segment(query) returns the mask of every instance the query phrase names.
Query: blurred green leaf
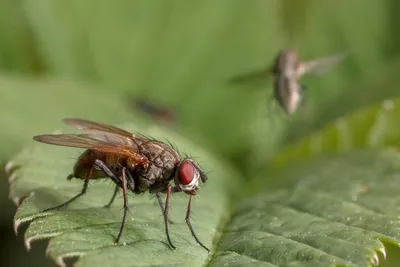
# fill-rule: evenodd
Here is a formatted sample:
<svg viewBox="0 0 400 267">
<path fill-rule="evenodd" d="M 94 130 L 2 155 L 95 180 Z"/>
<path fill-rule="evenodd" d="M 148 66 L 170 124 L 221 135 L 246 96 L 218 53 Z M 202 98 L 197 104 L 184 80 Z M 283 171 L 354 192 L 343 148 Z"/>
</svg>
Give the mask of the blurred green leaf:
<svg viewBox="0 0 400 267">
<path fill-rule="evenodd" d="M 184 220 L 188 198 L 181 194 L 171 198 L 171 218 L 175 223 L 170 226 L 171 237 L 178 250 L 179 255 L 169 248 L 164 231 L 164 225 L 160 209 L 155 200 L 151 201 L 148 194 L 130 198 L 131 213 L 128 215 L 126 227 L 121 239 L 121 246 L 117 247 L 113 245 L 122 217 L 122 199 L 118 198 L 110 209 L 103 208 L 115 189 L 112 183 L 93 182 L 86 195 L 73 203 L 66 209 L 56 211 L 46 215 L 38 213 L 42 210 L 60 204 L 75 195 L 81 190 L 82 181 L 78 180 L 67 181 L 66 176 L 72 171 L 72 165 L 79 154 L 77 150 L 37 144 L 27 149 L 12 161 L 14 165 L 23 166 L 14 171 L 10 177 L 11 187 L 10 196 L 16 204 L 23 200 L 17 211 L 14 219 L 16 230 L 21 223 L 34 220 L 29 226 L 25 234 L 26 246 L 30 247 L 31 242 L 41 239 L 50 238 L 48 254 L 60 264 L 65 257 L 84 256 L 77 266 L 131 266 L 136 264 L 149 265 L 162 264 L 200 266 L 209 258 L 207 252 L 197 244 L 186 225 Z M 220 162 L 200 149 L 195 147 L 180 137 L 156 127 L 150 128 L 146 133 L 161 140 L 167 139 L 177 144 L 182 152 L 189 153 L 198 158 L 206 171 L 212 170 L 208 180 L 193 203 L 193 226 L 198 236 L 206 246 L 213 248 L 213 243 L 218 241 L 218 230 L 220 222 L 229 214 L 229 197 L 240 187 L 239 178 Z M 123 128 L 138 131 L 138 126 L 128 125 Z"/>
<path fill-rule="evenodd" d="M 37 40 L 38 48 L 52 74 L 56 75 L 83 78 L 95 81 L 107 88 L 161 101 L 178 109 L 182 133 L 196 141 L 202 139 L 207 141 L 216 153 L 229 156 L 247 148 L 249 144 L 243 136 L 248 136 L 248 129 L 253 122 L 253 117 L 260 106 L 265 107 L 267 97 L 265 91 L 251 92 L 245 88 L 232 88 L 227 81 L 233 76 L 270 63 L 272 58 L 279 49 L 280 31 L 276 9 L 280 4 L 279 0 L 266 1 L 262 0 L 244 1 L 221 0 L 217 2 L 210 0 L 198 2 L 179 0 L 168 1 L 158 0 L 122 0 L 115 2 L 101 2 L 93 0 L 81 1 L 56 2 L 47 0 L 24 0 L 23 7 Z M 222 105 L 224 112 L 220 112 Z"/>
<path fill-rule="evenodd" d="M 99 90 L 90 84 L 81 82 L 76 82 L 66 79 L 44 78 L 37 79 L 33 78 L 17 76 L 10 76 L 0 75 L 0 122 L 2 130 L 0 132 L 0 159 L 7 159 L 12 155 L 20 151 L 26 143 L 32 140 L 32 136 L 49 131 L 53 131 L 55 127 L 63 127 L 61 120 L 66 117 L 77 117 L 101 121 L 105 123 L 115 123 L 132 120 L 139 122 L 141 118 L 134 115 L 123 100 L 122 96 L 111 91 Z"/>
<path fill-rule="evenodd" d="M 19 73 L 40 73 L 43 69 L 42 60 L 39 56 L 32 32 L 30 31 L 28 22 L 22 9 L 20 1 L 6 0 L 2 0 L 0 3 L 0 69 L 10 72 Z"/>
<path fill-rule="evenodd" d="M 382 241 L 398 245 L 400 240 L 400 225 L 398 219 L 400 211 L 400 200 L 398 196 L 398 185 L 400 181 L 400 158 L 397 150 L 376 150 L 371 149 L 344 153 L 311 161 L 301 166 L 292 166 L 282 174 L 274 176 L 272 180 L 262 175 L 254 183 L 253 188 L 264 192 L 240 201 L 234 208 L 232 219 L 226 230 L 219 247 L 214 266 L 270 266 L 374 266 L 387 255 Z"/>
<path fill-rule="evenodd" d="M 398 145 L 400 142 L 400 130 L 397 126 L 398 120 L 400 116 L 400 99 L 386 100 L 379 104 L 360 109 L 334 121 L 322 129 L 311 134 L 294 145 L 291 145 L 279 152 L 272 160 L 270 165 L 275 169 L 286 168 L 296 162 L 306 160 L 310 157 L 314 157 L 329 153 L 348 151 L 355 149 L 367 147 L 381 147 L 391 145 Z"/>
</svg>

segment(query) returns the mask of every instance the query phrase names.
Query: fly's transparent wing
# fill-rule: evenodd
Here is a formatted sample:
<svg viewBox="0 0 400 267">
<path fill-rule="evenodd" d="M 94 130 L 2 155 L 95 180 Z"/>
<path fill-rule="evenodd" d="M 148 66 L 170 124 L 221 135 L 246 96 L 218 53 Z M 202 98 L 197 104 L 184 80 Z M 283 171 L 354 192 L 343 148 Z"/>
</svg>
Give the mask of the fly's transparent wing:
<svg viewBox="0 0 400 267">
<path fill-rule="evenodd" d="M 64 123 L 73 127 L 81 130 L 88 134 L 95 135 L 106 135 L 110 134 L 123 136 L 123 137 L 131 139 L 139 139 L 144 140 L 148 139 L 144 136 L 140 134 L 136 133 L 135 134 L 113 126 L 100 123 L 82 119 L 70 118 L 68 118 L 63 120 Z"/>
<path fill-rule="evenodd" d="M 298 77 L 300 77 L 306 74 L 311 74 L 320 75 L 325 73 L 331 69 L 332 67 L 342 61 L 347 55 L 347 53 L 340 53 L 332 56 L 308 61 L 301 62 L 298 67 Z"/>
<path fill-rule="evenodd" d="M 132 139 L 126 138 L 120 135 L 111 134 L 103 135 L 98 134 L 94 135 L 88 134 L 49 134 L 47 135 L 41 135 L 33 137 L 33 139 L 39 142 L 61 146 L 83 148 L 101 151 L 127 155 L 128 156 L 139 157 L 138 147 Z"/>
<path fill-rule="evenodd" d="M 234 77 L 229 80 L 230 83 L 238 84 L 243 83 L 248 83 L 255 82 L 266 81 L 272 77 L 273 76 L 273 72 L 272 67 L 268 67 L 268 68 L 261 70 L 256 70 L 240 75 Z"/>
</svg>

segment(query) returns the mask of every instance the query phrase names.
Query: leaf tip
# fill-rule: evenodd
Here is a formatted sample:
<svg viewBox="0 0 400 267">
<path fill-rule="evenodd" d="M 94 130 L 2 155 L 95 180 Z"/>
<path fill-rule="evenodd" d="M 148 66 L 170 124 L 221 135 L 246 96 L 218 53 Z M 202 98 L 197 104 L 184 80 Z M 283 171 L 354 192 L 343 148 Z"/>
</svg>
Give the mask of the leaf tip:
<svg viewBox="0 0 400 267">
<path fill-rule="evenodd" d="M 371 260 L 371 262 L 374 266 L 378 266 L 379 264 L 379 258 L 377 253 L 374 253 L 374 254 L 370 260 Z"/>
<path fill-rule="evenodd" d="M 48 239 L 55 236 L 59 235 L 59 233 L 48 233 L 50 234 L 46 234 L 38 235 L 26 238 L 24 243 L 27 250 L 30 251 L 32 242 L 39 240 L 46 239 Z"/>
<path fill-rule="evenodd" d="M 8 161 L 4 167 L 4 170 L 7 176 L 11 176 L 11 175 L 14 171 L 20 167 L 20 164 L 18 164 L 14 161 Z"/>
<path fill-rule="evenodd" d="M 14 221 L 14 229 L 15 235 L 18 235 L 18 231 L 20 224 L 21 226 L 22 220 L 17 219 L 17 220 Z"/>
<path fill-rule="evenodd" d="M 29 238 L 25 239 L 25 240 L 24 244 L 27 251 L 30 251 L 31 247 L 31 243 L 33 240 L 33 238 Z"/>
<path fill-rule="evenodd" d="M 64 259 L 69 258 L 81 257 L 86 253 L 80 252 L 69 252 L 67 253 L 61 254 L 56 257 L 56 262 L 58 266 L 62 267 L 66 266 Z"/>
<path fill-rule="evenodd" d="M 15 179 L 16 181 L 17 175 L 15 173 L 8 176 L 8 183 L 10 184 L 14 183 Z"/>
<path fill-rule="evenodd" d="M 383 248 L 379 248 L 378 250 L 382 255 L 385 261 L 386 259 L 386 252 L 385 247 L 381 247 Z"/>
</svg>

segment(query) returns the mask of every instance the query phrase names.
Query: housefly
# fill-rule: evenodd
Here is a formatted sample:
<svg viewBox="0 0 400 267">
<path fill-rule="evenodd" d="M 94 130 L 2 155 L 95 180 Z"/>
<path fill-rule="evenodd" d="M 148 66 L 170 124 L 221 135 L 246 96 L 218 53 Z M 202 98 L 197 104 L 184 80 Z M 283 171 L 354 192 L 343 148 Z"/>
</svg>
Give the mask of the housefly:
<svg viewBox="0 0 400 267">
<path fill-rule="evenodd" d="M 274 97 L 278 103 L 284 110 L 287 114 L 291 114 L 295 113 L 301 104 L 304 96 L 305 85 L 300 83 L 301 77 L 307 74 L 322 74 L 329 70 L 334 65 L 340 62 L 344 58 L 345 54 L 343 53 L 339 53 L 332 56 L 301 62 L 296 51 L 292 49 L 288 49 L 280 52 L 275 58 L 273 66 L 263 70 L 259 70 L 236 77 L 231 81 L 236 82 L 240 82 L 263 78 L 263 79 L 269 76 L 273 76 Z"/>
<path fill-rule="evenodd" d="M 125 224 L 128 207 L 128 199 L 127 194 L 128 190 L 136 194 L 148 191 L 156 195 L 163 214 L 167 239 L 170 246 L 175 248 L 170 238 L 168 227 L 168 214 L 170 195 L 177 192 L 183 192 L 190 196 L 185 219 L 191 233 L 197 242 L 208 251 L 207 247 L 203 245 L 196 235 L 191 224 L 190 219 L 192 200 L 200 186 L 200 182 L 206 182 L 207 177 L 196 160 L 192 158 L 182 158 L 173 146 L 137 133 L 131 133 L 116 127 L 82 119 L 64 119 L 63 122 L 84 132 L 83 134 L 52 134 L 35 136 L 33 139 L 39 142 L 61 146 L 83 148 L 87 149 L 79 157 L 73 168 L 73 173 L 67 176 L 68 180 L 75 178 L 84 180 L 83 187 L 80 193 L 64 203 L 42 211 L 46 212 L 64 207 L 86 193 L 90 179 L 110 178 L 116 185 L 111 199 L 105 207 L 110 207 L 121 187 L 123 193 L 124 211 L 120 229 L 114 243 L 118 244 Z M 166 193 L 166 201 L 164 206 L 162 198 L 162 193 Z M 170 185 L 174 179 L 174 186 Z"/>
</svg>

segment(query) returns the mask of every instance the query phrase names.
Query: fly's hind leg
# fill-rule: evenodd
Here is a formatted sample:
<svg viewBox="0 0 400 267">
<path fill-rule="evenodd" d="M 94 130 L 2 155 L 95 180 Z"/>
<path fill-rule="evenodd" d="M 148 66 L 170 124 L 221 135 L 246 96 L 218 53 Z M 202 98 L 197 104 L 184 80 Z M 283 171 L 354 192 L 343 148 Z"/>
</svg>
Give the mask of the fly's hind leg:
<svg viewBox="0 0 400 267">
<path fill-rule="evenodd" d="M 94 164 L 89 170 L 84 180 L 84 184 L 82 189 L 81 192 L 69 200 L 65 202 L 64 203 L 54 207 L 43 210 L 42 212 L 47 212 L 52 210 L 56 210 L 58 209 L 66 206 L 75 200 L 82 196 L 86 193 L 88 187 L 89 181 L 93 172 L 94 166 Z M 70 179 L 72 179 L 73 178 L 69 178 L 72 175 L 69 175 L 68 178 Z"/>
<path fill-rule="evenodd" d="M 110 208 L 110 207 L 114 201 L 116 196 L 119 191 L 119 187 L 121 187 L 117 184 L 116 184 L 114 192 L 112 197 L 108 204 L 103 207 L 106 208 Z"/>
</svg>

